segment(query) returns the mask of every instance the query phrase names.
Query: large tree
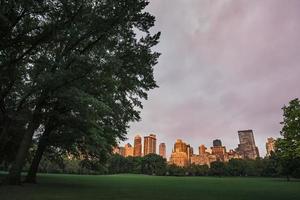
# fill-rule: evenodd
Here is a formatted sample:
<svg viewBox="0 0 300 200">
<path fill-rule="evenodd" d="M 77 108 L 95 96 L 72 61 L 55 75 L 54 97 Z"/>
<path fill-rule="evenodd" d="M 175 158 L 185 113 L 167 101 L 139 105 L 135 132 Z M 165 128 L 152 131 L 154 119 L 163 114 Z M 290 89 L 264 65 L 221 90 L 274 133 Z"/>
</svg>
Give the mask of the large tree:
<svg viewBox="0 0 300 200">
<path fill-rule="evenodd" d="M 165 175 L 166 171 L 167 164 L 166 159 L 165 160 L 162 156 L 155 154 L 148 154 L 143 157 L 142 156 L 141 166 L 141 170 L 143 174 L 154 175 Z"/>
<path fill-rule="evenodd" d="M 289 105 L 283 107 L 283 122 L 280 123 L 283 125 L 281 132 L 283 138 L 279 138 L 276 143 L 276 154 L 281 164 L 282 168 L 282 173 L 286 175 L 288 180 L 290 176 L 300 170 L 300 103 L 298 99 L 294 99 L 289 102 Z"/>
<path fill-rule="evenodd" d="M 159 54 L 150 50 L 158 42 L 159 34 L 150 34 L 149 30 L 154 24 L 154 17 L 143 10 L 149 2 L 142 0 L 114 0 L 110 1 L 88 0 L 66 1 L 67 0 L 53 1 L 45 0 L 43 1 L 1 1 L 0 10 L 1 29 L 0 36 L 0 48 L 1 84 L 1 106 L 1 121 L 0 125 L 1 137 L 10 142 L 19 137 L 18 150 L 9 174 L 9 182 L 13 184 L 20 184 L 20 174 L 30 147 L 34 133 L 39 129 L 44 129 L 46 134 L 68 132 L 80 151 L 84 152 L 88 146 L 103 146 L 107 149 L 113 144 L 117 138 L 124 138 L 129 121 L 140 119 L 138 109 L 142 107 L 140 99 L 147 98 L 147 91 L 156 87 L 153 75 L 153 67 L 156 63 Z M 84 122 L 81 131 L 69 131 L 75 128 L 60 118 L 66 114 Z M 71 94 L 77 101 L 70 99 Z M 16 124 L 19 129 L 12 129 Z M 137 31 L 141 37 L 135 36 Z M 7 142 L 3 142 L 3 146 L 7 146 Z M 77 141 L 85 141 L 81 143 Z M 66 143 L 62 142 L 62 146 Z"/>
</svg>

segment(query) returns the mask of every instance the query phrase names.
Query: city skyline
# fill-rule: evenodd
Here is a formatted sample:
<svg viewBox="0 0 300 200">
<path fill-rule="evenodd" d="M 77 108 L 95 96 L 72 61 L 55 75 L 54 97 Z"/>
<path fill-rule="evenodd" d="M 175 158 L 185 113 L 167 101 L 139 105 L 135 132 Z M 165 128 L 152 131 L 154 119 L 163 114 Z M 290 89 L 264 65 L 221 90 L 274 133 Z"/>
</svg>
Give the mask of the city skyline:
<svg viewBox="0 0 300 200">
<path fill-rule="evenodd" d="M 165 199 L 178 200 L 217 199 L 251 200 L 255 199 L 270 200 L 300 200 L 300 39 L 300 0 L 141 0 L 23 1 L 9 1 L 0 1 L 0 200 L 17 200 L 56 199 L 89 200 L 101 199 L 112 200 L 158 200 Z"/>
<path fill-rule="evenodd" d="M 274 151 L 274 144 L 275 139 L 271 137 L 266 137 L 263 146 L 264 150 L 262 153 L 256 145 L 254 134 L 252 129 L 248 129 L 244 130 L 239 130 L 236 132 L 236 136 L 239 142 L 238 143 L 229 145 L 223 144 L 223 138 L 215 138 L 210 140 L 212 141 L 208 144 L 199 142 L 196 146 L 190 145 L 189 141 L 178 137 L 175 141 L 183 141 L 187 142 L 187 145 L 191 148 L 194 153 L 198 151 L 198 147 L 200 153 L 200 147 L 203 146 L 211 151 L 210 148 L 217 147 L 224 147 L 224 151 L 229 152 L 231 150 L 235 151 L 239 151 L 239 149 L 247 149 L 251 151 L 255 151 L 254 155 L 247 155 L 245 156 L 251 158 L 260 157 L 264 157 L 270 155 L 270 150 Z M 169 147 L 173 147 L 174 143 L 170 146 L 167 146 L 165 142 L 159 139 L 159 134 L 155 133 L 147 133 L 143 138 L 145 139 L 140 141 L 140 144 L 145 144 L 139 147 L 144 150 L 141 153 L 142 156 L 144 156 L 145 146 L 146 143 L 145 138 L 153 137 L 155 138 L 154 149 L 153 148 L 150 150 L 156 154 L 160 155 L 160 145 L 163 144 L 165 149 L 166 155 L 168 161 L 174 149 Z M 125 140 L 120 142 L 118 146 L 119 148 L 123 148 L 127 146 L 135 143 L 137 137 L 141 138 L 142 133 L 137 133 L 134 138 Z M 241 133 L 246 134 L 246 138 L 242 138 Z M 251 143 L 250 148 L 248 145 L 249 141 Z M 243 143 L 246 144 L 246 147 L 243 147 Z M 131 146 L 134 150 L 135 145 Z M 250 133 L 250 137 L 249 139 L 248 133 Z M 243 159 L 245 155 L 241 155 Z"/>
<path fill-rule="evenodd" d="M 300 72 L 299 42 L 298 37 L 300 33 L 299 14 L 300 1 L 288 1 L 268 0 L 238 1 L 226 0 L 222 1 L 208 0 L 173 0 L 171 1 L 151 1 L 147 9 L 156 16 L 156 22 L 152 32 L 162 31 L 160 42 L 154 49 L 162 53 L 158 63 L 154 70 L 154 75 L 159 87 L 149 92 L 148 100 L 143 102 L 143 110 L 141 110 L 141 121 L 130 124 L 128 137 L 132 138 L 136 132 L 144 133 L 149 132 L 160 133 L 159 138 L 169 146 L 178 138 L 189 141 L 192 146 L 196 146 L 198 142 L 209 144 L 213 138 L 222 138 L 223 143 L 231 148 L 231 143 L 237 144 L 236 130 L 252 128 L 256 134 L 256 143 L 261 153 L 265 156 L 265 138 L 270 137 L 280 137 L 282 114 L 281 108 L 291 100 L 300 96 L 300 90 L 295 86 L 300 85 L 300 80 L 298 76 Z"/>
</svg>

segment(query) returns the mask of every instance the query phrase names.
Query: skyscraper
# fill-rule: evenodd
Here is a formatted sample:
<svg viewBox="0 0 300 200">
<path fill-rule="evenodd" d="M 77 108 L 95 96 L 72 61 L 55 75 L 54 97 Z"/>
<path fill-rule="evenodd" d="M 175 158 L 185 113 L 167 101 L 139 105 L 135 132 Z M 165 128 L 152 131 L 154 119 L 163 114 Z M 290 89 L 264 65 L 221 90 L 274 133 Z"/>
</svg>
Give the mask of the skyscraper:
<svg viewBox="0 0 300 200">
<path fill-rule="evenodd" d="M 276 140 L 275 139 L 271 137 L 272 138 L 267 138 L 266 146 L 267 156 L 270 156 L 271 154 L 271 152 L 275 152 L 275 144 Z"/>
<path fill-rule="evenodd" d="M 124 157 L 125 157 L 125 147 L 121 147 L 117 146 L 113 148 L 113 152 L 112 153 L 114 154 L 118 154 Z"/>
<path fill-rule="evenodd" d="M 174 145 L 173 153 L 174 152 L 182 152 L 187 153 L 187 144 L 180 139 L 177 139 Z"/>
<path fill-rule="evenodd" d="M 144 139 L 144 156 L 148 154 L 153 153 L 155 154 L 156 152 L 156 135 L 152 134 L 148 135 L 150 136 L 145 136 Z"/>
<path fill-rule="evenodd" d="M 125 157 L 125 147 L 119 147 L 119 154 L 124 157 Z"/>
<path fill-rule="evenodd" d="M 135 157 L 141 157 L 142 155 L 142 138 L 138 135 L 136 135 L 134 139 L 134 153 L 133 153 Z"/>
<path fill-rule="evenodd" d="M 166 147 L 165 143 L 160 143 L 159 146 L 159 155 L 163 157 L 164 158 L 166 158 Z"/>
<path fill-rule="evenodd" d="M 222 143 L 220 139 L 216 139 L 214 140 L 213 141 L 213 147 L 223 146 L 222 145 Z"/>
<path fill-rule="evenodd" d="M 221 140 L 217 139 L 213 141 L 213 147 L 211 147 L 211 151 L 213 155 L 215 155 L 217 160 L 220 161 L 225 161 L 226 150 L 225 146 L 222 146 L 222 144 Z"/>
<path fill-rule="evenodd" d="M 253 131 L 251 130 L 240 130 L 238 132 L 240 144 L 239 144 L 237 149 L 238 153 L 243 157 L 241 158 L 254 159 L 260 156 L 259 155 L 258 148 L 256 147 L 254 138 Z"/>
<path fill-rule="evenodd" d="M 187 148 L 187 154 L 189 163 L 190 163 L 190 159 L 193 154 L 193 147 L 191 147 L 188 143 Z"/>
<path fill-rule="evenodd" d="M 128 142 L 125 146 L 125 157 L 132 156 L 133 156 L 133 148 L 131 144 L 129 143 Z"/>
<path fill-rule="evenodd" d="M 199 155 L 203 155 L 206 154 L 206 149 L 208 148 L 204 147 L 206 146 L 202 144 L 202 145 L 199 146 Z"/>
<path fill-rule="evenodd" d="M 174 145 L 174 148 L 170 158 L 170 163 L 175 165 L 185 167 L 183 166 L 188 166 L 190 162 L 190 158 L 192 151 L 190 147 L 190 145 L 188 145 L 180 139 L 177 139 Z"/>
<path fill-rule="evenodd" d="M 199 155 L 194 154 L 194 155 L 191 156 L 190 161 L 191 164 L 200 165 L 206 165 L 210 166 L 211 159 L 212 161 L 216 161 L 216 160 L 214 155 L 212 155 L 206 151 L 208 149 L 204 146 L 206 145 L 201 144 L 203 145 L 200 145 L 198 149 L 199 149 Z"/>
</svg>

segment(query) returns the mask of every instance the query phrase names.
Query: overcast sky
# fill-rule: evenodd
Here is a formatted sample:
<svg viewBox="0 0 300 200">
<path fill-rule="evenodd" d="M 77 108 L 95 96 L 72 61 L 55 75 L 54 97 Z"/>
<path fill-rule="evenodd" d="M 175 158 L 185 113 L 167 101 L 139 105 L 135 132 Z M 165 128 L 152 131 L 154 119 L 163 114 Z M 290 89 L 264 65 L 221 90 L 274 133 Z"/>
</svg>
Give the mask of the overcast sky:
<svg viewBox="0 0 300 200">
<path fill-rule="evenodd" d="M 127 142 L 133 143 L 133 137 L 138 133 L 143 136 L 151 132 L 157 133 L 158 143 L 165 142 L 167 146 L 167 155 L 170 155 L 174 142 L 179 137 L 194 147 L 194 151 L 198 154 L 198 146 L 203 143 L 208 147 L 212 146 L 212 140 L 219 138 L 228 149 L 238 147 L 238 130 L 247 129 L 253 129 L 255 139 L 261 155 L 265 156 L 265 142 L 267 137 L 280 137 L 282 113 L 281 107 L 292 99 L 300 96 L 300 1 L 296 0 L 157 0 L 152 0 L 147 10 L 156 17 L 156 24 L 152 31 L 162 31 L 160 43 L 156 48 L 162 54 L 155 68 L 155 76 L 159 87 L 149 93 L 149 99 L 144 104 L 140 122 L 131 124 Z"/>
</svg>

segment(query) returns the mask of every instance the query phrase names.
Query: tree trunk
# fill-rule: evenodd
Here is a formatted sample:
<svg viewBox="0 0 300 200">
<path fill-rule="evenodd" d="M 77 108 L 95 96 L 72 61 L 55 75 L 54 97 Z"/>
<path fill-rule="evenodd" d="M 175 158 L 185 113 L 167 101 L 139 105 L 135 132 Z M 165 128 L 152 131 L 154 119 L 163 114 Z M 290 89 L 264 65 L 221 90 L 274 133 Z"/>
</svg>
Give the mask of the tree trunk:
<svg viewBox="0 0 300 200">
<path fill-rule="evenodd" d="M 9 171 L 9 176 L 8 174 L 7 182 L 12 185 L 20 185 L 21 183 L 21 175 L 22 169 L 25 163 L 26 158 L 31 144 L 33 135 L 35 131 L 38 127 L 40 123 L 38 122 L 40 121 L 39 116 L 35 114 L 30 122 L 28 127 L 25 132 L 16 156 L 15 160 L 12 165 L 12 166 Z"/>
<path fill-rule="evenodd" d="M 3 125 L 3 127 L 1 131 L 0 138 L 0 152 L 3 152 L 1 151 L 5 148 L 7 141 L 8 130 L 9 128 L 11 123 L 11 119 L 6 116 L 4 116 Z"/>
<path fill-rule="evenodd" d="M 35 155 L 27 175 L 26 178 L 25 182 L 30 183 L 36 183 L 36 176 L 40 162 L 42 158 L 43 154 L 46 149 L 46 148 L 49 143 L 49 136 L 53 128 L 49 125 L 45 127 L 45 130 L 38 144 L 38 147 L 35 153 Z"/>
</svg>

